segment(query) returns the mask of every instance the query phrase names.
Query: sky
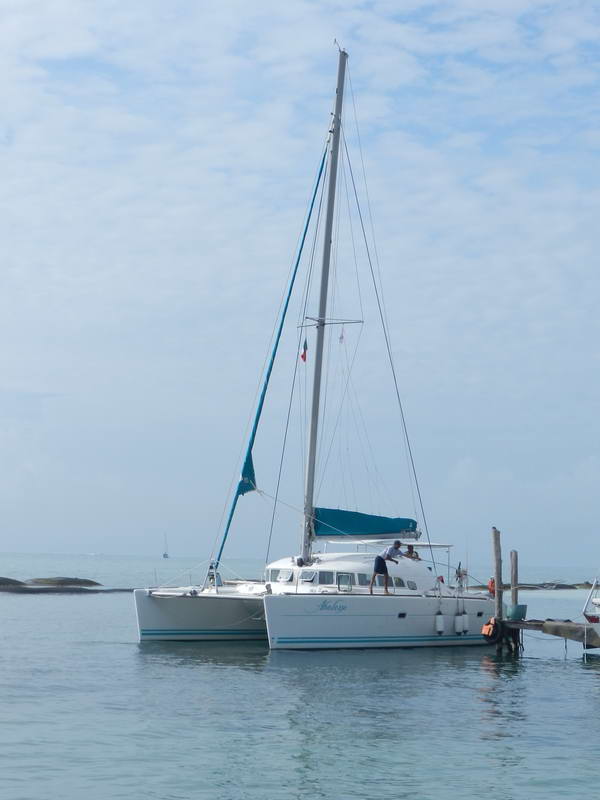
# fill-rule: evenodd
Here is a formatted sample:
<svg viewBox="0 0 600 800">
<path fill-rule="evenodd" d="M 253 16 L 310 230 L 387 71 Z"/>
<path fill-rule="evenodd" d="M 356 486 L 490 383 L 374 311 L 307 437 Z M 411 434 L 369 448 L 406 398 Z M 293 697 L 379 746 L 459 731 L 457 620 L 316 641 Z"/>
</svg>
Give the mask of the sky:
<svg viewBox="0 0 600 800">
<path fill-rule="evenodd" d="M 331 111 L 337 65 L 336 39 L 347 49 L 394 352 L 409 430 L 432 540 L 449 541 L 481 563 L 489 558 L 491 525 L 502 529 L 505 548 L 517 548 L 524 563 L 551 562 L 565 549 L 575 563 L 600 565 L 597 524 L 600 515 L 598 262 L 600 186 L 600 8 L 591 0 L 454 0 L 450 2 L 303 0 L 245 2 L 4 0 L 0 7 L 0 125 L 2 266 L 0 270 L 0 551 L 147 554 L 161 552 L 166 531 L 173 554 L 209 556 L 239 461 L 270 336 L 297 241 Z M 231 557 L 263 557 L 265 545 L 264 497 L 245 496 L 229 547 Z M 254 461 L 270 492 L 282 431 L 265 423 Z M 272 556 L 298 551 L 298 525 L 286 523 L 273 544 Z M 363 409 L 378 409 L 384 358 L 371 368 Z M 398 488 L 398 515 L 404 511 L 403 480 L 389 473 L 387 483 Z M 285 501 L 302 506 L 302 487 L 288 484 Z M 391 435 L 385 414 L 373 434 L 376 443 Z"/>
</svg>

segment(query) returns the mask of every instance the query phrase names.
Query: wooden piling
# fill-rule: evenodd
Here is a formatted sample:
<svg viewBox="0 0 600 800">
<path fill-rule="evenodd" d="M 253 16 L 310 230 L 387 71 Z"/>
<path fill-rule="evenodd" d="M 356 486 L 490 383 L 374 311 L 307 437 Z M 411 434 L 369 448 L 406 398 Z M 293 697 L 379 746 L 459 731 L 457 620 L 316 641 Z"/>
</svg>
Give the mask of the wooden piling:
<svg viewBox="0 0 600 800">
<path fill-rule="evenodd" d="M 494 559 L 495 600 L 495 614 L 496 620 L 501 621 L 503 617 L 503 590 L 502 567 L 500 532 L 496 527 L 492 527 L 492 535 Z"/>
<path fill-rule="evenodd" d="M 518 604 L 518 591 L 519 587 L 518 568 L 518 552 L 512 549 L 510 552 L 511 578 L 511 603 L 514 609 Z M 517 656 L 523 648 L 522 639 L 522 631 L 518 629 L 513 629 L 509 627 L 505 627 L 506 633 L 506 641 L 510 651 Z"/>
<path fill-rule="evenodd" d="M 494 560 L 495 601 L 495 618 L 502 631 L 502 634 L 496 646 L 497 653 L 501 653 L 503 648 L 504 633 L 503 622 L 503 605 L 502 601 L 503 593 L 502 566 L 501 551 L 500 532 L 496 527 L 492 527 L 492 537 Z"/>
<path fill-rule="evenodd" d="M 511 604 L 515 607 L 518 603 L 518 587 L 519 583 L 518 576 L 518 553 L 514 550 L 510 550 L 511 576 Z"/>
</svg>

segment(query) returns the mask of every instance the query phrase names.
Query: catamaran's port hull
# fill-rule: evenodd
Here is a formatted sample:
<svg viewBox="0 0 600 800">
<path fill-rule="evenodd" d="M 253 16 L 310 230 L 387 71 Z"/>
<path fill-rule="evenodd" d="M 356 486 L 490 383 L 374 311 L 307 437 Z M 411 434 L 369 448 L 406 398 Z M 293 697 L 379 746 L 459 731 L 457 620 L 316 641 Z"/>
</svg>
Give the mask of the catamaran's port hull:
<svg viewBox="0 0 600 800">
<path fill-rule="evenodd" d="M 182 595 L 157 596 L 145 590 L 135 590 L 134 594 L 140 642 L 155 641 L 266 641 L 266 629 L 262 596 L 249 596 L 221 593 L 199 593 L 194 596 Z"/>
<path fill-rule="evenodd" d="M 482 625 L 494 614 L 494 602 L 486 598 L 456 598 L 448 597 L 440 598 L 417 596 L 378 596 L 343 594 L 265 595 L 264 603 L 270 649 L 318 649 L 427 647 L 487 645 L 487 641 L 481 634 Z M 440 609 L 443 617 L 443 632 L 438 632 L 441 622 L 437 614 Z"/>
</svg>

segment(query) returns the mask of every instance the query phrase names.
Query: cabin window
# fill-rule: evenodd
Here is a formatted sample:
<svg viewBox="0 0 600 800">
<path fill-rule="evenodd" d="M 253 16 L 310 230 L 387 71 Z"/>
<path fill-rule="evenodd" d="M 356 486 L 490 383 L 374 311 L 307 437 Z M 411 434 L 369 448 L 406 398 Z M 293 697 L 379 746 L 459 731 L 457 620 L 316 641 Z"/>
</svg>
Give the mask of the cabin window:
<svg viewBox="0 0 600 800">
<path fill-rule="evenodd" d="M 377 575 L 376 581 L 376 585 L 380 587 L 384 587 L 385 585 L 385 577 L 382 575 Z"/>
<path fill-rule="evenodd" d="M 360 573 L 356 575 L 358 580 L 358 585 L 363 586 L 369 586 L 370 584 L 370 579 L 369 575 Z"/>
<path fill-rule="evenodd" d="M 343 591 L 350 592 L 352 589 L 352 587 L 355 583 L 355 579 L 353 574 L 349 573 L 337 573 L 337 585 L 339 591 Z"/>
<path fill-rule="evenodd" d="M 293 578 L 293 570 L 289 569 L 281 569 L 277 578 L 277 582 L 290 582 Z"/>
<path fill-rule="evenodd" d="M 317 573 L 313 570 L 302 570 L 300 574 L 300 578 L 301 582 L 313 582 Z"/>
<path fill-rule="evenodd" d="M 412 590 L 417 590 L 417 585 L 414 581 L 410 580 L 408 580 L 407 583 L 408 588 Z"/>
<path fill-rule="evenodd" d="M 275 582 L 277 581 L 280 571 L 279 569 L 272 569 L 271 571 L 270 569 L 269 579 L 270 581 Z"/>
<path fill-rule="evenodd" d="M 319 571 L 318 576 L 318 581 L 319 585 L 333 585 L 335 581 L 334 580 L 334 573 L 331 571 Z"/>
<path fill-rule="evenodd" d="M 403 579 L 399 577 L 395 577 L 393 578 L 394 586 L 401 588 L 405 586 L 405 583 Z"/>
</svg>

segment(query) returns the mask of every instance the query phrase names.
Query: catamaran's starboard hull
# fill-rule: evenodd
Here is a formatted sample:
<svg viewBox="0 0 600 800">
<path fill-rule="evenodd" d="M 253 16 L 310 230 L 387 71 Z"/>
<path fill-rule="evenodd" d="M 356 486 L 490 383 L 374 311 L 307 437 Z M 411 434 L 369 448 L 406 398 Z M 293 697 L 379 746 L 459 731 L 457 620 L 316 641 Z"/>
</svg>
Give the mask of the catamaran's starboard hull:
<svg viewBox="0 0 600 800">
<path fill-rule="evenodd" d="M 140 642 L 145 641 L 266 641 L 266 629 L 262 596 L 244 596 L 221 593 L 200 593 L 194 596 L 186 595 L 156 596 L 138 588 L 134 593 Z"/>
<path fill-rule="evenodd" d="M 481 634 L 481 627 L 494 613 L 493 602 L 485 598 L 442 598 L 443 631 L 438 614 L 441 602 L 437 597 L 409 596 L 378 596 L 343 594 L 265 595 L 264 602 L 268 636 L 271 649 L 385 648 L 484 645 L 489 643 Z"/>
</svg>

